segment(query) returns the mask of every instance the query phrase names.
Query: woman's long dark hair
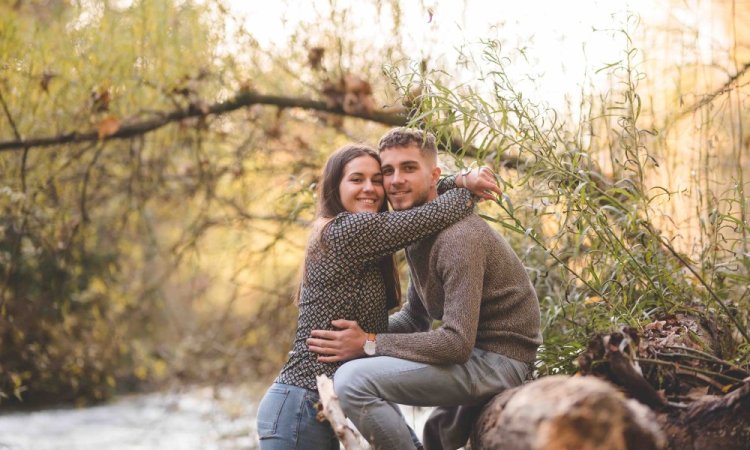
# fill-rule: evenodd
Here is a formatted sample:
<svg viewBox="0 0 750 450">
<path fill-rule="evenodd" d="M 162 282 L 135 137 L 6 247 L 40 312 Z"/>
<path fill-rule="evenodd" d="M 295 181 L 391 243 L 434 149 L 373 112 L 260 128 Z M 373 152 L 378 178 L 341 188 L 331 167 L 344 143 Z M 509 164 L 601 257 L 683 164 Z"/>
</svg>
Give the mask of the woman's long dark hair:
<svg viewBox="0 0 750 450">
<path fill-rule="evenodd" d="M 376 150 L 364 144 L 349 144 L 338 149 L 328 159 L 319 182 L 317 195 L 318 199 L 317 206 L 316 223 L 324 223 L 319 229 L 314 239 L 321 239 L 321 245 L 324 250 L 326 246 L 322 239 L 326 228 L 337 215 L 347 211 L 343 205 L 340 195 L 339 188 L 344 175 L 346 165 L 351 161 L 362 156 L 369 156 L 376 160 L 380 166 L 381 161 Z M 382 257 L 379 264 L 385 286 L 386 296 L 386 306 L 389 310 L 400 305 L 401 295 L 398 273 L 393 255 Z M 302 286 L 306 277 L 305 263 L 303 263 L 299 284 L 295 294 L 294 304 L 298 304 Z M 387 202 L 383 201 L 378 212 L 388 211 Z"/>
</svg>

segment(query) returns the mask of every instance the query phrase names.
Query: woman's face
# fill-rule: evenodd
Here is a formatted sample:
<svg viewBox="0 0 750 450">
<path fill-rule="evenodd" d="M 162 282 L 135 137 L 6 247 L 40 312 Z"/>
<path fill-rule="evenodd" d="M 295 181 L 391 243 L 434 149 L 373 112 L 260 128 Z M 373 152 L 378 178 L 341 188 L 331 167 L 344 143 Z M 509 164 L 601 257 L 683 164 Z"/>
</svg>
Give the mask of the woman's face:
<svg viewBox="0 0 750 450">
<path fill-rule="evenodd" d="M 364 212 L 378 212 L 384 201 L 384 195 L 383 178 L 378 161 L 369 156 L 364 155 L 356 158 L 347 163 L 344 169 L 344 175 L 339 186 L 339 194 L 343 205 L 346 210 L 353 213 Z"/>
</svg>

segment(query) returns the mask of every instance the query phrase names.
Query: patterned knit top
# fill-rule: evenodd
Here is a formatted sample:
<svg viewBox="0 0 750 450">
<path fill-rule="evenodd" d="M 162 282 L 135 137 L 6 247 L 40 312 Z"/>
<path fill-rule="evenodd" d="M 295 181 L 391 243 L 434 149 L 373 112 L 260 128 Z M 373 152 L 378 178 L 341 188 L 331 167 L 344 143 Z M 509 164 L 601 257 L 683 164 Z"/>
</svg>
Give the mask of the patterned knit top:
<svg viewBox="0 0 750 450">
<path fill-rule="evenodd" d="M 316 376 L 324 373 L 330 377 L 344 362 L 332 363 L 317 362 L 317 354 L 308 350 L 306 340 L 313 329 L 332 330 L 331 321 L 337 319 L 356 320 L 365 332 L 382 333 L 388 330 L 388 317 L 385 287 L 379 266 L 380 259 L 414 242 L 444 229 L 472 212 L 474 201 L 470 191 L 463 189 L 451 189 L 430 203 L 408 210 L 377 213 L 341 213 L 328 224 L 320 238 L 313 236 L 310 240 L 305 261 L 306 276 L 300 293 L 298 323 L 292 351 L 275 382 L 316 390 Z M 440 190 L 455 186 L 450 178 L 441 183 Z"/>
</svg>

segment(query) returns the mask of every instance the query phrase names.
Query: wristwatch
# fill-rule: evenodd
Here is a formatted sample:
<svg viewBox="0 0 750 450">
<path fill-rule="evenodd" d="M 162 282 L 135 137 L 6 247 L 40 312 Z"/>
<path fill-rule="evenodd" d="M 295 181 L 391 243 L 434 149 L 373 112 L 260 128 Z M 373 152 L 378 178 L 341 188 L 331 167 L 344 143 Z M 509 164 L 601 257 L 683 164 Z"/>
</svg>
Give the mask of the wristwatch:
<svg viewBox="0 0 750 450">
<path fill-rule="evenodd" d="M 364 344 L 363 348 L 366 355 L 371 356 L 375 355 L 376 351 L 376 333 L 368 333 L 367 338 Z"/>
</svg>

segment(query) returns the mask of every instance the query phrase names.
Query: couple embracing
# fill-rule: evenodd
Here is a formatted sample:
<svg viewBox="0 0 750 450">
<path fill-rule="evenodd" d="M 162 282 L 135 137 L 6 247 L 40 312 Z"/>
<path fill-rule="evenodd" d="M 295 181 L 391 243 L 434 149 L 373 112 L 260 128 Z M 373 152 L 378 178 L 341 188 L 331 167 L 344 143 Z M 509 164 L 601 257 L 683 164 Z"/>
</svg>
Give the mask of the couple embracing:
<svg viewBox="0 0 750 450">
<path fill-rule="evenodd" d="M 478 412 L 492 396 L 524 382 L 541 341 L 539 302 L 522 263 L 506 241 L 473 212 L 475 202 L 501 192 L 490 170 L 477 169 L 440 179 L 435 138 L 427 132 L 397 127 L 381 138 L 377 151 L 361 144 L 345 146 L 334 153 L 327 162 L 319 186 L 317 215 L 306 253 L 297 299 L 299 314 L 295 340 L 287 362 L 259 405 L 257 424 L 261 449 L 339 449 L 338 441 L 329 423 L 316 420 L 316 375 L 331 375 L 343 411 L 375 449 L 456 449 L 465 445 Z M 428 419 L 421 443 L 401 414 L 397 404 L 437 407 Z M 388 310 L 403 303 L 393 253 L 405 247 L 410 276 L 406 298 L 400 311 L 388 317 Z M 386 194 L 393 210 L 387 210 Z"/>
</svg>

